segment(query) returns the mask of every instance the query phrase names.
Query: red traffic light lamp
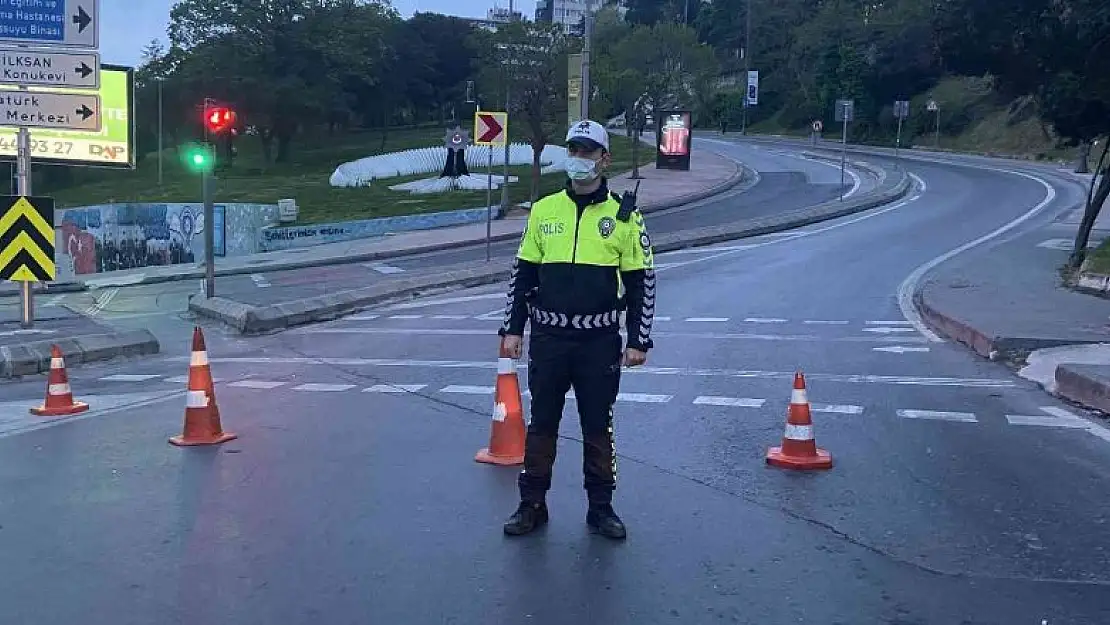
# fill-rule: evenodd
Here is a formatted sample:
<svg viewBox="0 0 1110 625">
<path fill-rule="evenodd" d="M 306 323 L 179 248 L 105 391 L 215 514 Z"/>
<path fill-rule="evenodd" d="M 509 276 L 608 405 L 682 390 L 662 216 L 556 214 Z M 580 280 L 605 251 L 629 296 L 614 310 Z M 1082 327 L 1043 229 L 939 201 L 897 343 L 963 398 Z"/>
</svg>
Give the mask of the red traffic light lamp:
<svg viewBox="0 0 1110 625">
<path fill-rule="evenodd" d="M 232 128 L 235 124 L 237 120 L 237 115 L 235 111 L 229 107 L 219 106 L 210 106 L 205 108 L 204 125 L 208 132 L 215 134 L 220 134 Z"/>
</svg>

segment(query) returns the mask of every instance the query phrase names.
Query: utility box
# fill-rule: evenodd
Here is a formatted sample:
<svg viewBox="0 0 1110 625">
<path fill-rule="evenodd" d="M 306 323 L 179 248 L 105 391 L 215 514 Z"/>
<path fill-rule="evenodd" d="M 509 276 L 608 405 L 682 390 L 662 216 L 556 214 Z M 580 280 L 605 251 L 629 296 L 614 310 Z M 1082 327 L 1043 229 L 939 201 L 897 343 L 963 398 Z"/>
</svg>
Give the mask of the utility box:
<svg viewBox="0 0 1110 625">
<path fill-rule="evenodd" d="M 282 223 L 291 223 L 296 221 L 298 217 L 298 208 L 295 199 L 283 199 L 278 200 L 279 216 L 279 221 Z"/>
<path fill-rule="evenodd" d="M 690 170 L 690 155 L 692 143 L 692 111 L 673 110 L 675 111 L 655 111 L 656 120 L 657 152 L 656 169 Z"/>
</svg>

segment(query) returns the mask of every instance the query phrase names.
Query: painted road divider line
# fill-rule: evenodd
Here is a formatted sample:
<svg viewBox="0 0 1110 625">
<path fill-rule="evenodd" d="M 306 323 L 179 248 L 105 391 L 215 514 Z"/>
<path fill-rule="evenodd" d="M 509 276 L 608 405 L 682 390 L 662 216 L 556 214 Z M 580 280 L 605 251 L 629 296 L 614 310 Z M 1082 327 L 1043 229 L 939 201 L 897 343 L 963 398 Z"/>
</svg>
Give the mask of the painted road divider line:
<svg viewBox="0 0 1110 625">
<path fill-rule="evenodd" d="M 415 393 L 427 387 L 427 384 L 379 384 L 363 389 L 363 393 Z"/>
<path fill-rule="evenodd" d="M 745 398 L 714 396 L 699 396 L 694 399 L 693 404 L 698 405 L 726 406 L 731 407 L 747 407 L 758 408 L 763 406 L 766 400 L 765 399 Z"/>
<path fill-rule="evenodd" d="M 287 382 L 277 381 L 272 381 L 251 379 L 250 379 L 233 382 L 229 384 L 230 387 L 245 388 L 249 389 L 266 390 L 274 389 L 287 384 Z"/>
<path fill-rule="evenodd" d="M 291 390 L 299 391 L 314 392 L 342 392 L 352 389 L 356 385 L 344 384 L 307 383 L 295 387 Z"/>
<path fill-rule="evenodd" d="M 939 420 L 959 422 L 966 422 L 973 423 L 978 421 L 973 413 L 923 410 L 898 410 L 897 413 L 899 417 L 911 419 L 920 419 Z"/>
<path fill-rule="evenodd" d="M 812 412 L 821 413 L 844 414 L 861 414 L 863 411 L 863 407 L 855 405 L 814 404 L 810 404 L 810 409 Z"/>
</svg>

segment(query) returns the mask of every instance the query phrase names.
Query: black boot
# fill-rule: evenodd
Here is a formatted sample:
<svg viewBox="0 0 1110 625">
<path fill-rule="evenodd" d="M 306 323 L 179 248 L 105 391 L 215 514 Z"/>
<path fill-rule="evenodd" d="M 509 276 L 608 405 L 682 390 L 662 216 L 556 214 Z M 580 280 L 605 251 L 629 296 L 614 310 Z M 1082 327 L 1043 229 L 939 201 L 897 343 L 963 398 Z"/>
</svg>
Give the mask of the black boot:
<svg viewBox="0 0 1110 625">
<path fill-rule="evenodd" d="M 600 534 L 610 539 L 621 540 L 626 539 L 626 527 L 610 504 L 591 504 L 586 517 L 586 521 L 592 532 Z"/>
<path fill-rule="evenodd" d="M 548 510 L 545 502 L 537 503 L 522 501 L 516 511 L 506 522 L 503 527 L 505 534 L 517 536 L 527 534 L 544 525 L 548 522 Z"/>
</svg>

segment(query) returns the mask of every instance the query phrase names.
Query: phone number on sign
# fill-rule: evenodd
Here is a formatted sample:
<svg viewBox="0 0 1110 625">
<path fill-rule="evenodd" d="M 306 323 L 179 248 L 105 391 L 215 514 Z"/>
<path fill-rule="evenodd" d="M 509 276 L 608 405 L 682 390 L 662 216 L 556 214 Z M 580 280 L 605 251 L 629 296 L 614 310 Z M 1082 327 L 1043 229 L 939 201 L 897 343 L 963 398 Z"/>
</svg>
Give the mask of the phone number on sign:
<svg viewBox="0 0 1110 625">
<path fill-rule="evenodd" d="M 33 139 L 29 140 L 32 159 L 36 158 L 81 161 L 83 162 L 96 161 L 107 163 L 127 163 L 129 157 L 126 143 L 102 142 L 72 139 Z M 0 157 L 14 157 L 17 153 L 17 141 L 14 135 L 0 136 Z"/>
</svg>

